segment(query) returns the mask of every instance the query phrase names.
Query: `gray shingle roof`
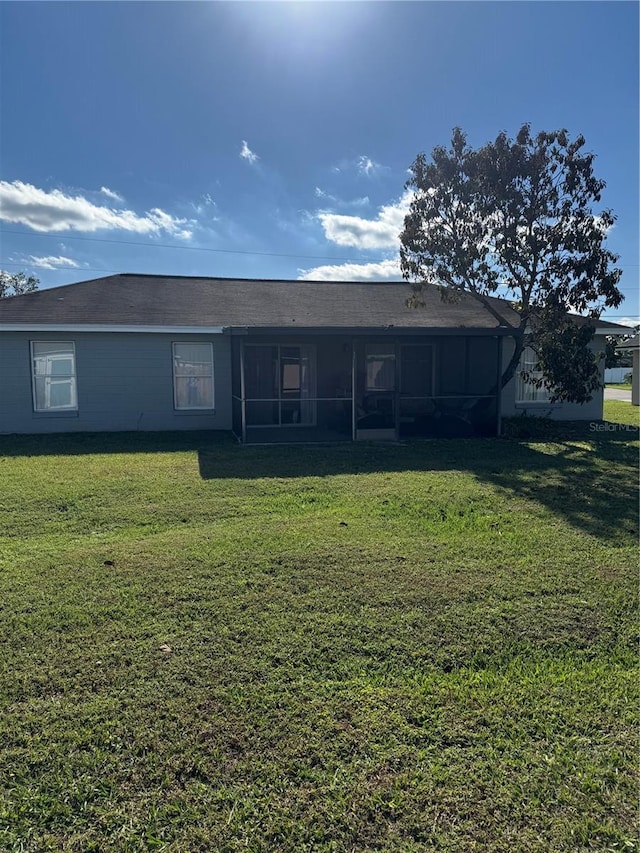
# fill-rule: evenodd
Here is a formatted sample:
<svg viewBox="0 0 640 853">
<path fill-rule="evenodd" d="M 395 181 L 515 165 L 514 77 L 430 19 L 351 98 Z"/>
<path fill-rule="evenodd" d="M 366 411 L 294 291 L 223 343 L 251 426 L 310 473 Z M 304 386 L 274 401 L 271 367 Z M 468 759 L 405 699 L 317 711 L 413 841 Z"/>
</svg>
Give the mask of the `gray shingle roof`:
<svg viewBox="0 0 640 853">
<path fill-rule="evenodd" d="M 407 308 L 406 301 L 412 291 L 405 282 L 390 283 L 320 282 L 173 277 L 121 274 L 49 289 L 0 300 L 0 324 L 68 324 L 152 326 L 318 328 L 376 328 L 385 327 L 433 329 L 496 329 L 506 325 L 470 295 L 462 295 L 458 303 L 444 302 L 435 287 L 424 290 L 425 307 Z M 517 316 L 506 301 L 491 299 L 494 309 L 509 322 L 517 324 Z"/>
</svg>

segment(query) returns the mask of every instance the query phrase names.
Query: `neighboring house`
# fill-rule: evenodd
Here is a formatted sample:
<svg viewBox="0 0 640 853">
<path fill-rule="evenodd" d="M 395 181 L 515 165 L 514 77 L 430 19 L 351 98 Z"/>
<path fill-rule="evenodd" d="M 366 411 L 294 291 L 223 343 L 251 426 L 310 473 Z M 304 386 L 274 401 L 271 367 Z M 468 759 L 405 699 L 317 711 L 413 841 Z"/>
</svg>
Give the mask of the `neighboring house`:
<svg viewBox="0 0 640 853">
<path fill-rule="evenodd" d="M 631 338 L 616 345 L 616 349 L 622 351 L 628 351 L 632 353 L 633 362 L 632 363 L 632 405 L 640 406 L 640 333 L 637 333 Z"/>
<path fill-rule="evenodd" d="M 423 307 L 407 308 L 410 286 L 405 283 L 349 283 L 188 278 L 121 274 L 0 300 L 0 433 L 141 430 L 231 430 L 245 442 L 387 439 L 409 436 L 496 435 L 501 417 L 525 413 L 564 419 L 598 419 L 602 417 L 602 388 L 584 405 L 549 403 L 545 392 L 516 378 L 502 391 L 498 381 L 514 347 L 508 324 L 518 318 L 507 302 L 492 298 L 490 310 L 466 294 L 454 303 L 443 301 L 435 288 L 425 289 Z M 605 323 L 593 346 L 604 351 Z M 535 358 L 526 350 L 522 367 L 531 367 Z"/>
</svg>

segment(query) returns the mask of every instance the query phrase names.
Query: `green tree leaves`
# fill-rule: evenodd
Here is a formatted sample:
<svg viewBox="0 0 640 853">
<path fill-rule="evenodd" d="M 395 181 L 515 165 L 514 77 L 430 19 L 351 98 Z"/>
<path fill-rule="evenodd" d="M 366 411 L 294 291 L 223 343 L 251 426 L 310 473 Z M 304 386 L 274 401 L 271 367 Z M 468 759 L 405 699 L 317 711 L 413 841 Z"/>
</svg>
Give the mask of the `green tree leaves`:
<svg viewBox="0 0 640 853">
<path fill-rule="evenodd" d="M 39 280 L 33 275 L 28 276 L 23 272 L 12 274 L 0 269 L 0 298 L 23 294 L 37 290 L 39 285 Z"/>
<path fill-rule="evenodd" d="M 517 346 L 502 378 L 503 387 L 514 376 L 525 342 L 536 351 L 554 398 L 583 403 L 598 385 L 596 359 L 588 346 L 594 331 L 592 323 L 573 324 L 566 316 L 573 311 L 595 321 L 605 307 L 617 307 L 624 299 L 617 286 L 622 272 L 615 265 L 618 257 L 606 247 L 606 237 L 616 218 L 610 210 L 594 210 L 606 183 L 593 174 L 594 154 L 584 151 L 584 136 L 571 141 L 566 130 L 532 134 L 529 124 L 524 124 L 513 141 L 504 131 L 483 147 L 472 150 L 459 127 L 453 131 L 450 149 L 435 147 L 430 161 L 421 153 L 414 162 L 406 186 L 415 192 L 401 237 L 401 266 L 404 277 L 413 283 L 416 302 L 424 284 L 438 284 L 449 297 L 455 291 L 467 291 L 489 308 L 492 293 L 511 299 L 520 316 L 520 325 L 512 330 Z"/>
</svg>

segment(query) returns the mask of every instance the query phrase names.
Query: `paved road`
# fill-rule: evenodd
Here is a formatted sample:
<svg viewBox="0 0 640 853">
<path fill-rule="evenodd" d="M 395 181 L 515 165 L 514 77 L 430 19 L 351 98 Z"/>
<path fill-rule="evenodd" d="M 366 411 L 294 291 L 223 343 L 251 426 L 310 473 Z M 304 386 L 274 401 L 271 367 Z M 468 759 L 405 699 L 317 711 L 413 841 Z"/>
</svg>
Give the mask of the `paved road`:
<svg viewBox="0 0 640 853">
<path fill-rule="evenodd" d="M 631 402 L 631 390 L 627 390 L 608 388 L 604 388 L 604 400 L 619 400 L 624 401 Z"/>
</svg>

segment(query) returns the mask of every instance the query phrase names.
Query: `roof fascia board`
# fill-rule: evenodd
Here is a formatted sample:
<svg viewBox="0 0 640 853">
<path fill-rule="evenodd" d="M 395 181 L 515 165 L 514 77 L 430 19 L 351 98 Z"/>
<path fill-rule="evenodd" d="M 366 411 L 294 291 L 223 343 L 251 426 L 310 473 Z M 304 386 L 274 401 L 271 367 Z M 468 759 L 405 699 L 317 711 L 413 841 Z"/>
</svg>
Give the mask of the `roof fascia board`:
<svg viewBox="0 0 640 853">
<path fill-rule="evenodd" d="M 620 332 L 617 327 L 596 327 L 594 334 L 596 336 L 616 336 L 620 334 Z M 620 327 L 621 331 L 624 327 Z"/>
<path fill-rule="evenodd" d="M 317 335 L 352 336 L 365 335 L 388 336 L 427 335 L 438 336 L 470 334 L 492 336 L 512 334 L 512 330 L 503 327 L 489 328 L 465 327 L 400 327 L 396 326 L 382 327 L 354 327 L 350 326 L 338 327 L 306 327 L 302 326 L 270 327 L 235 327 L 228 327 L 232 335 L 288 335 Z"/>
<path fill-rule="evenodd" d="M 225 328 L 221 326 L 192 326 L 105 324 L 80 324 L 58 323 L 43 324 L 13 323 L 0 323 L 0 332 L 82 332 L 109 333 L 196 334 L 224 334 Z"/>
<path fill-rule="evenodd" d="M 281 327 L 259 326 L 251 327 L 144 325 L 122 324 L 97 324 L 41 323 L 37 324 L 17 323 L 0 323 L 0 331 L 32 332 L 62 331 L 109 333 L 119 333 L 220 334 L 230 330 L 232 334 L 305 334 L 324 335 L 347 334 L 351 335 L 366 334 L 387 335 L 400 334 L 458 335 L 468 333 L 487 335 L 508 335 L 513 333 L 512 329 L 501 327 L 488 328 L 468 327 L 401 327 L 397 326 L 381 327 L 303 327 L 289 326 Z M 595 327 L 594 336 L 619 335 L 618 329 L 609 327 Z M 621 326 L 620 331 L 626 328 Z"/>
</svg>

